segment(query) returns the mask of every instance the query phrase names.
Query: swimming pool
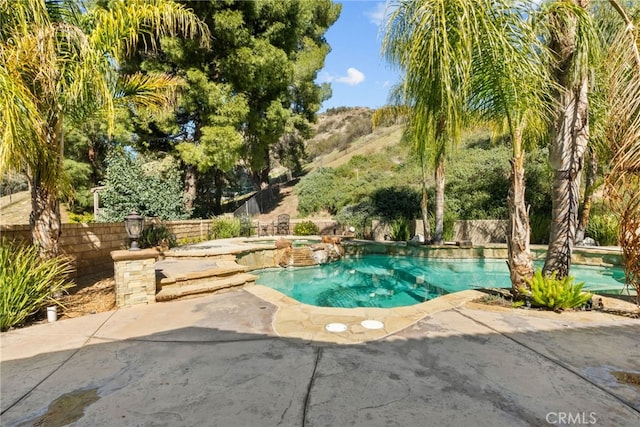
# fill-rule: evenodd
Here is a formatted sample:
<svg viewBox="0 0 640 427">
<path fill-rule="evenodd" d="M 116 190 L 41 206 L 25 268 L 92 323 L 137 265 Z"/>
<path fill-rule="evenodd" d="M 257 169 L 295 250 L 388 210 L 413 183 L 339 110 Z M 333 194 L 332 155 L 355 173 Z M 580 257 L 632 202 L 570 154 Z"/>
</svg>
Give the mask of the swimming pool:
<svg viewBox="0 0 640 427">
<path fill-rule="evenodd" d="M 499 287 L 511 288 L 508 267 L 503 259 L 441 259 L 410 257 L 397 257 L 382 255 L 366 255 L 358 258 L 346 258 L 334 263 L 315 267 L 256 270 L 252 273 L 259 275 L 256 283 L 270 287 L 303 303 L 317 306 L 354 308 L 359 307 L 376 307 L 387 308 L 414 305 L 450 293 L 470 289 Z M 583 289 L 603 293 L 619 293 L 624 285 L 624 270 L 620 267 L 600 267 L 573 264 L 570 272 L 575 278 L 574 283 L 586 282 Z"/>
</svg>

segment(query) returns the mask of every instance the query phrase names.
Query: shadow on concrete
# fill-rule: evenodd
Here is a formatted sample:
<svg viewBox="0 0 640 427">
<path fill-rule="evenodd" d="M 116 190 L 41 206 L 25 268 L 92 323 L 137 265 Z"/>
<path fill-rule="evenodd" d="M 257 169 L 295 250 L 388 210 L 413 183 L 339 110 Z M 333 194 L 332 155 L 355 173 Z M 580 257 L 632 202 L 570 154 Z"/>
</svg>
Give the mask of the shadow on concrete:
<svg viewBox="0 0 640 427">
<path fill-rule="evenodd" d="M 564 326 L 560 321 L 550 330 L 534 330 L 531 319 L 490 313 L 478 318 L 473 310 L 455 309 L 431 315 L 386 340 L 357 345 L 337 345 L 325 342 L 312 342 L 273 336 L 268 325 L 255 323 L 241 308 L 222 320 L 209 316 L 196 321 L 197 325 L 119 339 L 126 326 L 112 316 L 101 326 L 86 345 L 65 351 L 47 352 L 22 359 L 2 360 L 2 425 L 60 425 L 60 412 L 65 423 L 82 411 L 75 425 L 268 426 L 293 426 L 534 425 L 559 424 L 559 417 L 572 417 L 573 423 L 615 426 L 640 425 L 640 387 L 617 381 L 614 371 L 640 372 L 640 325 L 634 322 L 615 326 Z M 262 305 L 248 310 L 262 310 L 270 316 L 274 307 Z M 498 331 L 498 323 L 518 330 L 510 333 Z M 131 308 L 126 314 L 134 318 L 138 315 Z"/>
</svg>

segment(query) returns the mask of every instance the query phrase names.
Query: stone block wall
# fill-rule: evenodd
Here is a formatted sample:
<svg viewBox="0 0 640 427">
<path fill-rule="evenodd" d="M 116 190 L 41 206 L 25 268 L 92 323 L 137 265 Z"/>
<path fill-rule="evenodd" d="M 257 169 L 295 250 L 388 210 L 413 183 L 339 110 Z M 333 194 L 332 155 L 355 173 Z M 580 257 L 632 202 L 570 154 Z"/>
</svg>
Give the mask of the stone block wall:
<svg viewBox="0 0 640 427">
<path fill-rule="evenodd" d="M 114 270 L 112 259 L 110 255 L 112 251 L 127 249 L 129 243 L 123 221 L 115 223 L 62 224 L 62 231 L 60 241 L 60 250 L 62 254 L 71 258 L 75 268 L 74 278 L 79 278 L 97 273 L 106 274 L 113 274 Z M 176 235 L 178 241 L 185 238 L 199 238 L 206 239 L 208 233 L 211 226 L 211 220 L 189 220 L 187 221 L 171 221 L 163 223 Z M 0 227 L 0 236 L 9 240 L 24 241 L 31 241 L 31 234 L 29 225 L 7 225 Z M 150 220 L 145 222 L 145 226 L 154 221 Z"/>
<path fill-rule="evenodd" d="M 113 263 L 110 255 L 111 251 L 126 248 L 128 243 L 124 223 L 119 223 L 63 224 L 60 240 L 60 253 L 71 258 L 75 269 L 74 277 L 80 277 L 102 272 L 113 272 Z M 31 241 L 30 225 L 9 225 L 0 227 L 0 236 L 11 241 Z"/>
<path fill-rule="evenodd" d="M 475 245 L 491 243 L 506 243 L 506 238 L 508 231 L 508 220 L 465 220 L 463 221 L 456 221 L 454 225 L 454 241 L 460 241 L 469 240 Z"/>
</svg>

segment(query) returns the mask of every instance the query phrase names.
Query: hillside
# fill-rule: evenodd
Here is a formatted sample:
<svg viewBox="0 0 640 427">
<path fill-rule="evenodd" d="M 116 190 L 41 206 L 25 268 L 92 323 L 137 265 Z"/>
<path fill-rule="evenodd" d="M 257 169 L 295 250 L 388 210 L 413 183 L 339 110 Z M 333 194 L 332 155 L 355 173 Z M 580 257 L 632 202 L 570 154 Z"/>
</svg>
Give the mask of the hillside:
<svg viewBox="0 0 640 427">
<path fill-rule="evenodd" d="M 23 191 L 11 195 L 0 197 L 0 225 L 10 225 L 29 224 L 29 218 L 31 211 L 31 206 L 30 191 Z M 61 214 L 63 223 L 68 221 L 68 213 L 65 206 L 62 203 L 61 208 Z"/>
<path fill-rule="evenodd" d="M 341 108 L 331 109 L 327 112 L 319 115 L 318 120 L 314 127 L 314 136 L 305 143 L 308 163 L 303 167 L 307 176 L 322 167 L 335 168 L 345 165 L 355 156 L 369 157 L 386 151 L 400 142 L 402 135 L 402 125 L 394 125 L 372 129 L 372 119 L 373 109 L 357 107 L 355 108 Z M 298 206 L 298 198 L 294 190 L 297 180 L 282 186 L 280 193 L 281 198 L 275 207 L 259 216 L 259 221 L 272 221 L 280 214 L 288 214 L 293 218 L 299 217 Z M 333 216 L 325 211 L 313 213 L 312 218 L 325 218 Z"/>
</svg>

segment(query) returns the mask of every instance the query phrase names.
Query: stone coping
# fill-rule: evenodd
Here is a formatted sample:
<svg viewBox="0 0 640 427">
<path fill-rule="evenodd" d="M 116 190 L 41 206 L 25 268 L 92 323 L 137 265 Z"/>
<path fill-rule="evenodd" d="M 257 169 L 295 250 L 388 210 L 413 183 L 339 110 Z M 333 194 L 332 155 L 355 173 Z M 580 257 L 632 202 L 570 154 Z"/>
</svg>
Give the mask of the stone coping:
<svg viewBox="0 0 640 427">
<path fill-rule="evenodd" d="M 272 327 L 277 336 L 300 339 L 309 342 L 315 341 L 339 344 L 361 344 L 386 338 L 410 327 L 419 321 L 436 313 L 463 307 L 476 310 L 507 313 L 512 313 L 516 310 L 520 316 L 582 323 L 586 325 L 606 321 L 628 321 L 628 318 L 609 313 L 596 311 L 566 311 L 559 313 L 543 310 L 517 309 L 478 303 L 473 301 L 488 294 L 477 290 L 467 290 L 444 295 L 428 301 L 410 306 L 387 308 L 360 307 L 356 308 L 319 307 L 302 303 L 266 286 L 255 284 L 243 288 L 249 293 L 277 307 L 272 322 Z M 639 310 L 633 303 L 610 297 L 597 295 L 603 299 L 605 307 L 633 312 Z M 373 320 L 383 323 L 382 329 L 367 329 L 360 324 L 365 320 Z M 329 332 L 325 327 L 333 322 L 347 326 L 344 332 Z"/>
<path fill-rule="evenodd" d="M 445 295 L 426 302 L 410 306 L 387 308 L 364 307 L 352 308 L 319 307 L 301 303 L 273 289 L 262 285 L 254 284 L 243 288 L 248 292 L 276 306 L 277 310 L 272 321 L 272 326 L 276 334 L 280 336 L 308 341 L 314 341 L 333 342 L 339 344 L 355 344 L 382 339 L 398 332 L 410 326 L 430 314 L 462 306 L 466 303 L 485 295 L 481 291 L 469 290 Z M 380 329 L 367 329 L 360 324 L 365 320 L 373 320 L 381 322 L 384 326 Z M 347 330 L 343 332 L 328 332 L 326 326 L 332 323 L 341 323 L 347 326 Z"/>
<path fill-rule="evenodd" d="M 145 259 L 153 258 L 156 259 L 160 256 L 160 252 L 154 248 L 149 249 L 133 250 L 120 250 L 112 251 L 111 254 L 112 259 L 116 262 L 121 261 L 125 261 Z"/>
</svg>

